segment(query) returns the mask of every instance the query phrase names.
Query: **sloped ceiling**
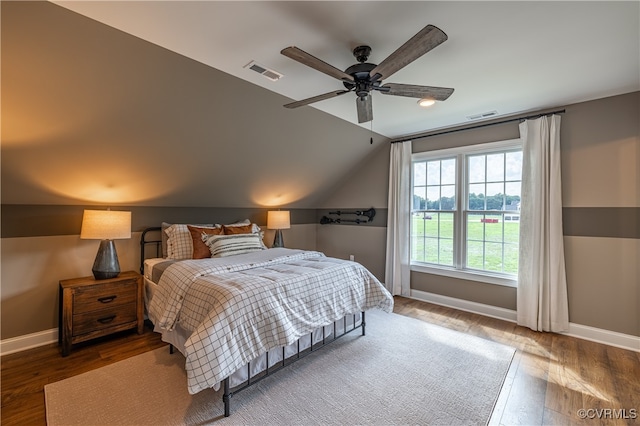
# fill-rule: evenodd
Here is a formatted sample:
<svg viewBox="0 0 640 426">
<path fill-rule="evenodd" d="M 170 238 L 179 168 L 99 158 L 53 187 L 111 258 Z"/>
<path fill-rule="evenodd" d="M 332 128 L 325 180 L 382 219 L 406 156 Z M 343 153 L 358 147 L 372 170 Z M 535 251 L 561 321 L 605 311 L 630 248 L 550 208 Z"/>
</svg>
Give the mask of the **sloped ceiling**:
<svg viewBox="0 0 640 426">
<path fill-rule="evenodd" d="M 499 116 L 548 108 L 640 90 L 640 2 L 577 1 L 561 2 L 314 2 L 122 1 L 22 2 L 2 1 L 1 55 L 2 77 L 2 204 L 137 204 L 141 205 L 239 207 L 262 206 L 317 207 L 352 170 L 372 158 L 376 149 L 388 149 L 388 138 L 468 123 L 466 116 L 496 110 Z M 393 76 L 393 82 L 455 87 L 453 97 L 427 110 L 417 108 L 413 99 L 374 94 L 374 123 L 356 124 L 354 103 L 345 96 L 294 110 L 283 109 L 282 104 L 339 88 L 340 82 L 280 55 L 281 48 L 294 44 L 341 69 L 355 62 L 350 49 L 365 42 L 373 47 L 371 61 L 378 63 L 429 22 L 441 27 L 450 39 Z M 286 75 L 275 84 L 242 67 L 253 59 Z"/>
<path fill-rule="evenodd" d="M 288 98 L 48 2 L 3 2 L 1 35 L 2 51 L 2 204 L 85 204 L 226 207 L 279 206 L 313 208 L 346 174 L 378 149 L 387 149 L 387 138 L 313 108 L 298 111 L 294 119 L 282 105 Z"/>
<path fill-rule="evenodd" d="M 351 52 L 358 45 L 367 44 L 373 47 L 369 62 L 378 64 L 428 23 L 435 25 L 448 34 L 448 40 L 390 77 L 384 83 L 402 83 L 456 88 L 451 98 L 428 109 L 418 108 L 416 99 L 372 93 L 374 121 L 361 125 L 388 137 L 395 137 L 467 123 L 467 117 L 493 111 L 500 116 L 555 107 L 640 90 L 640 3 L 636 1 L 76 1 L 54 0 L 55 3 L 295 100 L 343 89 L 341 82 L 281 55 L 282 48 L 294 45 L 342 70 L 357 62 Z M 355 94 L 349 94 L 303 107 L 321 110 L 356 124 Z M 243 67 L 252 60 L 284 74 L 278 82 L 272 82 Z M 301 109 L 289 111 L 292 120 L 298 120 Z"/>
</svg>

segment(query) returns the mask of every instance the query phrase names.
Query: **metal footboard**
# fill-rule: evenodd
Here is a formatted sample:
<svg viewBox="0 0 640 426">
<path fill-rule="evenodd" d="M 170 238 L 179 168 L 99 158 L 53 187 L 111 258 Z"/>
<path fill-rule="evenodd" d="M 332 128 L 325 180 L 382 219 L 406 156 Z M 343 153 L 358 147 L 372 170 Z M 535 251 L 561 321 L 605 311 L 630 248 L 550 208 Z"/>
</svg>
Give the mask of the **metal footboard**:
<svg viewBox="0 0 640 426">
<path fill-rule="evenodd" d="M 269 352 L 266 353 L 266 366 L 265 370 L 251 377 L 251 361 L 247 365 L 247 380 L 239 385 L 232 388 L 230 386 L 230 378 L 228 377 L 223 380 L 223 390 L 224 416 L 229 418 L 230 414 L 230 401 L 233 396 L 277 372 L 312 353 L 322 348 L 359 328 L 362 328 L 362 336 L 365 336 L 365 312 L 361 311 L 361 323 L 356 326 L 356 314 L 353 314 L 353 328 L 347 329 L 347 315 L 342 319 L 343 323 L 343 332 L 337 336 L 337 322 L 333 322 L 333 329 L 332 338 L 326 338 L 325 327 L 322 327 L 322 342 L 317 343 L 314 347 L 313 336 L 311 332 L 310 341 L 310 347 L 301 351 L 300 348 L 300 341 L 297 342 L 297 350 L 295 354 L 288 357 L 285 356 L 285 347 L 282 348 L 282 361 L 272 367 L 269 366 Z"/>
</svg>

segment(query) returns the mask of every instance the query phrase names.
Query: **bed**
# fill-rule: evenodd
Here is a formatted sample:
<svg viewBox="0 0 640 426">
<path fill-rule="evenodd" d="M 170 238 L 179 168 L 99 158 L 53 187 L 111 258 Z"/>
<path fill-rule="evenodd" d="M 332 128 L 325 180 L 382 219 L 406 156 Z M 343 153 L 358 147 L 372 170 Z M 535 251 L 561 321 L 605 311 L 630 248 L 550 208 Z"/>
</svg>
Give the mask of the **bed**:
<svg viewBox="0 0 640 426">
<path fill-rule="evenodd" d="M 368 270 L 358 263 L 329 257 L 319 252 L 281 248 L 267 249 L 262 242 L 261 230 L 254 224 L 241 222 L 229 225 L 168 225 L 146 229 L 141 236 L 141 271 L 144 275 L 146 314 L 163 340 L 184 354 L 189 393 L 194 394 L 206 388 L 223 388 L 224 416 L 230 416 L 230 397 L 280 369 L 339 338 L 359 328 L 365 336 L 365 311 L 376 308 L 391 312 L 394 300 L 382 285 Z"/>
</svg>

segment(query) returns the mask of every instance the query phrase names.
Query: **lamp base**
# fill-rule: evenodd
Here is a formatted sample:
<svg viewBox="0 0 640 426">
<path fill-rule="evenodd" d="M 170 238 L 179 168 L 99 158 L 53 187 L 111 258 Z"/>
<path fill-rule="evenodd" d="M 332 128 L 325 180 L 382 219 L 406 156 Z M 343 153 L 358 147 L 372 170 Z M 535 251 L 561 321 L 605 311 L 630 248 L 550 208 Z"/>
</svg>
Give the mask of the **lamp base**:
<svg viewBox="0 0 640 426">
<path fill-rule="evenodd" d="M 118 276 L 120 272 L 120 268 L 115 245 L 113 240 L 102 240 L 93 265 L 92 271 L 95 279 L 100 280 L 114 278 Z"/>
<path fill-rule="evenodd" d="M 284 247 L 284 243 L 283 239 L 282 232 L 280 229 L 277 229 L 275 233 L 274 241 L 272 247 L 275 248 L 280 247 Z"/>
</svg>

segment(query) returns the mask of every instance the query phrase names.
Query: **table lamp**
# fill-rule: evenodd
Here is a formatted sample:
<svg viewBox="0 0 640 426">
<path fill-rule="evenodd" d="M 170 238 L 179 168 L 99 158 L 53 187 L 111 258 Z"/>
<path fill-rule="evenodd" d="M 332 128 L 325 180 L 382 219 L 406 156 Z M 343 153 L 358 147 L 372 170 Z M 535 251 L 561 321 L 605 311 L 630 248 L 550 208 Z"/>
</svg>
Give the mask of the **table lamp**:
<svg viewBox="0 0 640 426">
<path fill-rule="evenodd" d="M 114 242 L 113 239 L 126 239 L 131 238 L 131 212 L 127 211 L 97 210 L 84 210 L 80 239 L 96 239 L 101 240 L 100 245 L 93 266 L 92 271 L 96 280 L 108 279 L 117 277 L 120 272 L 120 268 Z"/>
<path fill-rule="evenodd" d="M 272 247 L 284 247 L 284 243 L 282 234 L 281 230 L 290 228 L 290 211 L 278 211 L 268 211 L 267 222 L 267 228 L 276 230 L 274 241 Z"/>
</svg>

